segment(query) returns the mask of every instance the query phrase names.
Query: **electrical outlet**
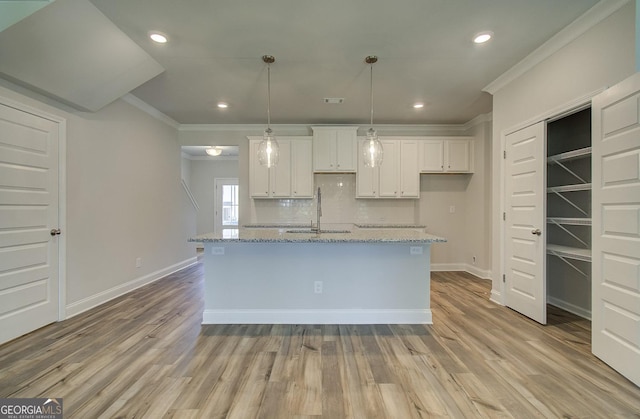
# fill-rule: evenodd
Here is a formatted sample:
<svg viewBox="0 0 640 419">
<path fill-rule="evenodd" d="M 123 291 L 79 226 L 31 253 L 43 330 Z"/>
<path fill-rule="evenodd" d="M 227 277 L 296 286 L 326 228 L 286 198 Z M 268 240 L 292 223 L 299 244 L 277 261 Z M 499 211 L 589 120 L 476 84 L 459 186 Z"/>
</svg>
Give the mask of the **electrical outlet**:
<svg viewBox="0 0 640 419">
<path fill-rule="evenodd" d="M 423 254 L 423 248 L 420 246 L 411 246 L 410 249 L 410 254 L 413 255 L 419 255 Z"/>
<path fill-rule="evenodd" d="M 223 247 L 212 247 L 211 252 L 212 255 L 224 255 L 225 253 L 225 248 Z"/>
<path fill-rule="evenodd" d="M 143 258 L 140 257 L 136 258 L 135 263 L 136 268 L 140 268 L 142 265 L 142 259 Z"/>
<path fill-rule="evenodd" d="M 454 207 L 456 206 L 452 205 L 449 208 L 449 213 L 453 213 L 451 214 L 455 213 L 456 208 Z"/>
<path fill-rule="evenodd" d="M 322 294 L 323 292 L 323 281 L 314 281 L 314 293 L 318 294 Z"/>
<path fill-rule="evenodd" d="M 475 254 L 472 258 L 472 262 L 474 266 L 476 263 L 476 257 Z"/>
</svg>

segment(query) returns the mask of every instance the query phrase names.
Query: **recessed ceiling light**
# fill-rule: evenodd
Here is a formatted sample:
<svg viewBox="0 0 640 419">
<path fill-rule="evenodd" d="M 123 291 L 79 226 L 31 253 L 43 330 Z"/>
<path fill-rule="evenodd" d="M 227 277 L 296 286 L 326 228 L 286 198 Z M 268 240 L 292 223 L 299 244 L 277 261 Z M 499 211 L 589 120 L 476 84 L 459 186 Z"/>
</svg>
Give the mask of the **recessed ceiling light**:
<svg viewBox="0 0 640 419">
<path fill-rule="evenodd" d="M 161 33 L 157 32 L 151 32 L 149 35 L 149 36 L 154 42 L 164 44 L 165 42 L 166 44 L 168 40 L 167 36 Z"/>
<path fill-rule="evenodd" d="M 487 31 L 476 34 L 473 40 L 474 43 L 479 44 L 485 43 L 491 39 L 493 35 L 493 32 Z"/>
<path fill-rule="evenodd" d="M 217 147 L 207 147 L 206 149 L 205 147 L 205 152 L 210 156 L 218 156 L 222 154 L 222 149 L 221 149 Z"/>
<path fill-rule="evenodd" d="M 422 103 L 415 103 L 413 106 L 413 108 L 418 109 L 420 109 L 424 107 L 424 104 Z"/>
<path fill-rule="evenodd" d="M 223 102 L 219 102 L 217 105 L 218 108 L 225 109 L 229 107 L 228 103 Z"/>
</svg>

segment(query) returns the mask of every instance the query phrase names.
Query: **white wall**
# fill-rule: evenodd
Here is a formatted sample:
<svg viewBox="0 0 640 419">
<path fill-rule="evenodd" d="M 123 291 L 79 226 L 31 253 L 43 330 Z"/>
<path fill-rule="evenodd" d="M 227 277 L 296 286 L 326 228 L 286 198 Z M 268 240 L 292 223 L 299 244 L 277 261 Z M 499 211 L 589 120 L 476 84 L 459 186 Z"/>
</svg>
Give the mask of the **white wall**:
<svg viewBox="0 0 640 419">
<path fill-rule="evenodd" d="M 548 114 L 551 110 L 558 109 L 591 93 L 613 85 L 635 73 L 635 2 L 629 2 L 613 14 L 531 69 L 496 92 L 493 97 L 492 208 L 492 236 L 494 237 L 492 250 L 493 282 L 492 298 L 497 301 L 502 301 L 502 270 L 501 193 L 503 136 L 506 132 L 528 121 L 532 123 L 542 115 Z"/>
<path fill-rule="evenodd" d="M 145 282 L 152 280 L 191 261 L 196 253 L 186 240 L 195 233 L 195 213 L 180 183 L 181 152 L 177 139 L 177 130 L 155 119 L 124 101 L 118 100 L 95 114 L 77 112 L 6 82 L 1 82 L 0 95 L 27 105 L 67 119 L 66 158 L 66 229 L 63 233 L 66 241 L 66 289 L 67 313 L 71 315 L 96 305 Z M 135 268 L 136 257 L 142 257 L 142 267 Z"/>
<path fill-rule="evenodd" d="M 197 215 L 197 219 L 196 230 L 198 235 L 213 232 L 214 230 L 214 212 L 215 200 L 214 179 L 219 178 L 238 178 L 238 160 L 222 160 L 218 161 L 200 160 L 190 160 L 191 169 L 190 176 L 190 187 L 193 195 L 198 204 L 199 208 Z"/>
</svg>

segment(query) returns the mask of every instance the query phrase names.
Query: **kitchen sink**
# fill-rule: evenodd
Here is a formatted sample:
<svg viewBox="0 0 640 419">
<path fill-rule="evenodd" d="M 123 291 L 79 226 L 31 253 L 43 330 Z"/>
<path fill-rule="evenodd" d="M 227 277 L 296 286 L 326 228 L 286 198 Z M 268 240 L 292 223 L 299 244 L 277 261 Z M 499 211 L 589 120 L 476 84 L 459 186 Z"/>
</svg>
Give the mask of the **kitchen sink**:
<svg viewBox="0 0 640 419">
<path fill-rule="evenodd" d="M 351 233 L 351 231 L 349 230 L 322 230 L 321 229 L 320 234 L 338 234 Z M 290 233 L 301 233 L 312 234 L 317 232 L 310 229 L 297 229 L 295 230 L 288 230 L 285 232 Z"/>
</svg>

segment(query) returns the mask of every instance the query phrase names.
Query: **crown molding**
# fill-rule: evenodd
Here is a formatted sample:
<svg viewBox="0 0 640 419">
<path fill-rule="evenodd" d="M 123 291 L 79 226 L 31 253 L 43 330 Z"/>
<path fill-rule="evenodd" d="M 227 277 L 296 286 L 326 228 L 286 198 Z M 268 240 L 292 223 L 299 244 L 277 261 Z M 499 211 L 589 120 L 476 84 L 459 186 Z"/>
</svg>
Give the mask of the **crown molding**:
<svg viewBox="0 0 640 419">
<path fill-rule="evenodd" d="M 492 122 L 492 112 L 488 113 L 479 115 L 471 120 L 464 124 L 463 123 L 464 129 L 466 131 L 474 127 L 483 123 Z"/>
<path fill-rule="evenodd" d="M 130 93 L 125 94 L 127 95 L 122 96 L 122 100 L 134 106 L 153 117 L 162 122 L 172 127 L 172 128 L 179 129 L 180 125 L 178 122 L 171 118 L 154 107 L 148 104 Z"/>
<path fill-rule="evenodd" d="M 178 129 L 179 131 L 190 132 L 256 132 L 261 135 L 264 131 L 266 126 L 265 124 L 181 124 Z M 306 131 L 310 133 L 310 125 L 304 124 L 272 124 L 271 127 L 275 133 L 284 132 L 295 132 Z"/>
<path fill-rule="evenodd" d="M 493 95 L 507 85 L 527 72 L 535 66 L 549 57 L 553 54 L 573 41 L 628 3 L 631 0 L 602 0 L 590 9 L 556 34 L 518 63 L 481 90 L 483 90 Z"/>
</svg>

